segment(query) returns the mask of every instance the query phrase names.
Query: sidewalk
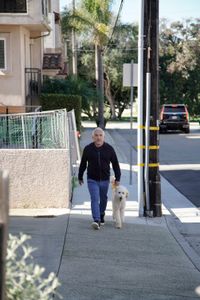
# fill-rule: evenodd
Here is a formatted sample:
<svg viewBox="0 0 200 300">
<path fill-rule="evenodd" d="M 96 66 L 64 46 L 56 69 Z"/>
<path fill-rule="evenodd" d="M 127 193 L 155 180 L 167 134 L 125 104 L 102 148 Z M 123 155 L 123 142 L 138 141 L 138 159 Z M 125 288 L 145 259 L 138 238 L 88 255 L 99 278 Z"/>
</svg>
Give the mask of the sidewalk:
<svg viewBox="0 0 200 300">
<path fill-rule="evenodd" d="M 92 299 L 122 299 L 126 300 L 131 299 L 150 299 L 154 300 L 159 299 L 173 300 L 192 299 L 200 299 L 195 292 L 200 283 L 200 278 L 199 273 L 171 235 L 165 226 L 158 226 L 147 225 L 146 222 L 127 223 L 121 231 L 114 228 L 112 222 L 107 218 L 106 224 L 99 231 L 95 231 L 90 228 L 91 219 L 89 215 L 89 211 L 85 193 L 78 188 L 74 199 L 78 198 L 77 205 L 80 203 L 81 198 L 85 204 L 80 210 L 74 202 L 74 207 L 70 216 L 66 239 L 59 276 L 62 285 L 59 290 L 65 300 Z"/>
<path fill-rule="evenodd" d="M 187 199 L 182 199 L 181 195 L 162 177 L 162 190 L 164 202 L 162 218 L 138 218 L 137 181 L 136 172 L 133 172 L 133 184 L 129 186 L 129 165 L 121 163 L 122 175 L 121 183 L 125 185 L 129 190 L 124 227 L 119 230 L 114 227 L 111 215 L 111 192 L 109 192 L 109 199 L 105 226 L 96 231 L 91 228 L 91 220 L 90 201 L 86 183 L 74 190 L 72 209 L 59 211 L 49 210 L 45 212 L 48 218 L 42 218 L 22 217 L 24 212 L 19 213 L 20 217 L 11 217 L 10 224 L 10 232 L 15 233 L 22 231 L 32 236 L 32 244 L 38 248 L 35 258 L 42 265 L 46 267 L 47 273 L 53 271 L 57 273 L 61 284 L 59 291 L 64 300 L 141 300 L 167 300 L 200 299 L 200 271 L 199 257 L 187 243 L 180 232 L 184 227 L 177 227 L 178 222 L 175 218 L 175 212 L 178 218 L 192 218 L 190 222 L 198 222 L 199 216 L 195 213 L 195 209 Z M 82 133 L 81 144 L 82 148 L 91 141 L 92 128 L 88 128 Z M 117 153 L 119 161 L 123 161 L 123 149 L 119 149 L 112 139 L 111 135 L 106 132 L 106 141 L 113 145 Z M 44 212 L 33 212 L 41 216 Z M 188 208 L 184 213 L 181 207 Z"/>
<path fill-rule="evenodd" d="M 126 164 L 122 164 L 122 178 L 121 183 L 128 187 L 130 193 L 125 214 L 126 225 L 120 230 L 114 228 L 111 216 L 111 197 L 110 193 L 106 218 L 106 224 L 97 231 L 92 230 L 90 226 L 92 220 L 91 217 L 89 196 L 86 183 L 81 187 L 77 187 L 74 192 L 72 209 L 70 214 L 65 246 L 63 253 L 62 262 L 59 275 L 62 285 L 59 291 L 63 296 L 65 300 L 92 299 L 122 299 L 126 300 L 133 299 L 150 299 L 155 300 L 168 299 L 200 299 L 200 296 L 195 291 L 200 285 L 200 274 L 183 250 L 174 238 L 168 228 L 165 217 L 149 219 L 138 217 L 137 188 L 137 182 L 136 173 L 133 174 L 133 185 L 129 186 L 129 168 Z M 91 129 L 86 129 L 82 135 L 81 146 L 83 147 L 91 141 Z M 112 137 L 106 133 L 106 140 L 111 144 L 113 144 Z M 116 145 L 113 145 L 117 153 L 120 161 L 120 152 Z M 170 216 L 169 211 L 164 207 L 164 214 Z"/>
</svg>

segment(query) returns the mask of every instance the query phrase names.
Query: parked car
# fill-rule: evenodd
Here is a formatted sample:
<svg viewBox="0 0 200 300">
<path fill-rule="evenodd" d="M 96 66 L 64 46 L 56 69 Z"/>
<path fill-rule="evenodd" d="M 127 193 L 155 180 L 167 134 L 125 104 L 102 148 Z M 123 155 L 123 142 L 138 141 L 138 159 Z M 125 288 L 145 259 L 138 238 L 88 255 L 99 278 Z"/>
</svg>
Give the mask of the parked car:
<svg viewBox="0 0 200 300">
<path fill-rule="evenodd" d="M 166 131 L 169 130 L 181 130 L 185 132 L 185 133 L 189 133 L 190 132 L 189 119 L 189 114 L 187 108 L 187 106 L 183 104 L 164 104 L 166 105 L 162 105 L 160 113 L 159 128 L 161 133 Z"/>
</svg>

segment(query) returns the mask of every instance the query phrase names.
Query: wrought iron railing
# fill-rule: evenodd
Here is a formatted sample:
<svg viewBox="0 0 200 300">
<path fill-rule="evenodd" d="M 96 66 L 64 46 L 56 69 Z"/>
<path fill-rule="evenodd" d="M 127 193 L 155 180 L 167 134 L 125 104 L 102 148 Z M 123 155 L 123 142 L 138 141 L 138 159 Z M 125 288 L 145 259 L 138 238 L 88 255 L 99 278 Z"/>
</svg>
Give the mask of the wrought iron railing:
<svg viewBox="0 0 200 300">
<path fill-rule="evenodd" d="M 26 105 L 30 105 L 30 106 L 39 104 L 38 103 L 38 100 L 41 93 L 41 70 L 37 68 L 25 68 L 25 86 L 26 92 L 25 90 L 26 98 Z"/>
</svg>

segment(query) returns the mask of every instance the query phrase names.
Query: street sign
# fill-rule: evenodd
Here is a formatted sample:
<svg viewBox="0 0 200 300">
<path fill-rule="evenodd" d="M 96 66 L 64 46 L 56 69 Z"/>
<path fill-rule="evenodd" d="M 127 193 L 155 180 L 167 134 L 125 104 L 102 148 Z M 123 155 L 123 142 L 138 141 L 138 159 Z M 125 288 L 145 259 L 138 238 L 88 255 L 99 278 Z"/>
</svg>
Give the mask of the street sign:
<svg viewBox="0 0 200 300">
<path fill-rule="evenodd" d="M 131 63 L 129 64 L 123 64 L 123 86 L 126 87 L 131 87 Z M 138 86 L 138 64 L 132 64 L 133 66 L 133 86 L 136 87 Z"/>
</svg>

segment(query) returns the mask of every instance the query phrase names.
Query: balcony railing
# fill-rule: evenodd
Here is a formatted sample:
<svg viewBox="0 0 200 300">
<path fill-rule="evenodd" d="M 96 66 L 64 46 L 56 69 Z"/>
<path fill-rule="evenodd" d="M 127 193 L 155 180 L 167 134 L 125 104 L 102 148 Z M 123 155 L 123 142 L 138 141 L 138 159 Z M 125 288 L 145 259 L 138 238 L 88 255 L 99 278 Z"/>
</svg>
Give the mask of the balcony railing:
<svg viewBox="0 0 200 300">
<path fill-rule="evenodd" d="M 26 105 L 37 105 L 39 100 L 39 97 L 41 93 L 41 70 L 37 68 L 25 68 L 25 82 L 26 92 L 25 90 L 26 96 Z"/>
<path fill-rule="evenodd" d="M 0 0 L 0 13 L 27 13 L 27 0 Z"/>
</svg>

